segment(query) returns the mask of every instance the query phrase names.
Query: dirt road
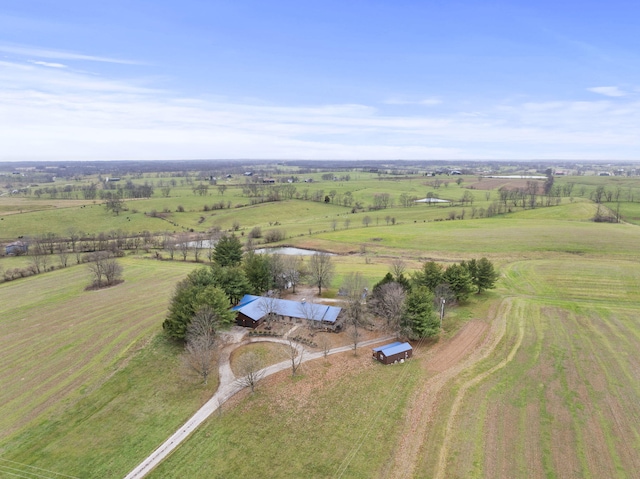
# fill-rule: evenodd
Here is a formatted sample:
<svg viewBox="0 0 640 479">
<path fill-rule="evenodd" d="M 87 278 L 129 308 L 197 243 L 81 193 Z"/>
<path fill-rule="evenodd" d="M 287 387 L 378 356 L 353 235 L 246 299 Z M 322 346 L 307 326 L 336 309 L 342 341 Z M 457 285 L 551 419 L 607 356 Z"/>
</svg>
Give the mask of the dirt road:
<svg viewBox="0 0 640 479">
<path fill-rule="evenodd" d="M 438 407 L 438 398 L 440 392 L 446 384 L 490 354 L 501 340 L 506 330 L 506 319 L 511 307 L 510 301 L 506 300 L 492 309 L 488 322 L 476 320 L 470 321 L 454 338 L 437 346 L 431 353 L 425 367 L 427 371 L 435 373 L 415 395 L 409 403 L 414 405 L 407 413 L 404 427 L 400 429 L 404 431 L 396 450 L 393 462 L 387 470 L 385 476 L 400 479 L 414 476 L 416 466 L 419 461 L 419 455 L 434 413 Z M 442 454 L 446 459 L 446 448 L 443 444 Z"/>
</svg>

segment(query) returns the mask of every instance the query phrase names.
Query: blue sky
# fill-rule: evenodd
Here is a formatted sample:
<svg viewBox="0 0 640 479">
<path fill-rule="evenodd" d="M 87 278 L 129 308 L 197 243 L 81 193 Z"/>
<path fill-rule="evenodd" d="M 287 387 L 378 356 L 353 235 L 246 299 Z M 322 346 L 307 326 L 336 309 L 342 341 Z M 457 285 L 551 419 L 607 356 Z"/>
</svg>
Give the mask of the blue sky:
<svg viewBox="0 0 640 479">
<path fill-rule="evenodd" d="M 640 156 L 640 7 L 637 2 L 395 1 L 204 1 L 38 1 L 3 1 L 0 11 L 0 160 L 189 159 L 546 159 L 637 160 Z"/>
</svg>

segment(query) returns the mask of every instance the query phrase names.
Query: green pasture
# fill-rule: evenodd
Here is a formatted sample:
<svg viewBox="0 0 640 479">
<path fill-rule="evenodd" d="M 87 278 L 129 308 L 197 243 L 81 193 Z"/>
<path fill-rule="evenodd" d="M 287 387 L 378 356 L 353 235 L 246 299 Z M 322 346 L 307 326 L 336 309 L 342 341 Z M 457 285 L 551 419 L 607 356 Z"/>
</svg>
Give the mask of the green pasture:
<svg viewBox="0 0 640 479">
<path fill-rule="evenodd" d="M 619 213 L 621 217 L 621 221 L 630 223 L 640 227 L 640 202 L 636 203 L 621 203 L 620 206 Z M 617 212 L 617 204 L 606 204 L 613 212 Z M 638 198 L 640 201 L 640 194 Z"/>
<path fill-rule="evenodd" d="M 130 354 L 133 347 L 141 341 L 157 333 L 166 314 L 166 309 L 175 284 L 194 268 L 193 264 L 174 263 L 145 260 L 122 259 L 124 284 L 98 291 L 84 291 L 91 279 L 86 266 L 80 265 L 0 284 L 0 348 L 2 352 L 0 402 L 3 406 L 3 413 L 0 418 L 0 438 L 6 437 L 35 420 L 41 419 L 66 403 L 75 401 L 104 382 Z"/>
<path fill-rule="evenodd" d="M 160 232 L 173 227 L 161 219 L 146 216 L 142 210 L 135 213 L 131 210 L 137 201 L 126 202 L 130 211 L 124 211 L 117 215 L 108 212 L 102 204 L 87 202 L 85 206 L 78 206 L 58 207 L 54 209 L 40 210 L 2 216 L 0 223 L 0 238 L 14 239 L 20 236 L 36 236 L 51 232 L 63 237 L 67 236 L 69 229 L 75 228 L 86 233 L 108 233 L 112 231 L 121 230 L 125 232 L 138 233 L 143 231 Z"/>
<path fill-rule="evenodd" d="M 244 196 L 241 189 L 247 178 L 239 177 L 223 183 L 228 186 L 224 194 L 219 194 L 218 185 L 209 185 L 208 193 L 203 196 L 194 194 L 193 187 L 201 183 L 186 184 L 185 178 L 175 178 L 179 185 L 171 188 L 170 196 L 165 198 L 160 192 L 159 181 L 169 182 L 167 178 L 147 177 L 133 180 L 135 183 L 150 182 L 157 186 L 151 199 L 126 200 L 127 210 L 117 215 L 107 212 L 100 200 L 90 201 L 26 197 L 0 197 L 0 238 L 12 239 L 22 235 L 34 235 L 50 232 L 63 236 L 72 225 L 88 233 L 106 233 L 117 230 L 133 233 L 145 231 L 178 233 L 191 230 L 203 232 L 215 226 L 229 231 L 235 223 L 240 225 L 240 234 L 257 225 L 266 230 L 278 222 L 289 237 L 362 227 L 364 217 L 370 218 L 370 227 L 388 224 L 392 220 L 398 223 L 409 223 L 448 219 L 451 214 L 471 219 L 499 198 L 497 191 L 474 189 L 481 186 L 476 177 L 427 177 L 416 175 L 408 178 L 382 177 L 372 173 L 351 172 L 352 181 L 320 180 L 321 173 L 301 176 L 316 178 L 313 183 L 294 183 L 299 195 L 322 191 L 324 197 L 333 191 L 337 194 L 331 203 L 294 200 L 250 205 L 259 198 Z M 605 185 L 609 190 L 620 189 L 621 211 L 633 219 L 636 203 L 625 203 L 629 199 L 640 199 L 640 186 L 634 178 L 618 177 L 567 177 L 555 179 L 559 183 L 572 181 L 576 185 L 572 194 L 575 204 L 569 204 L 569 198 L 562 198 L 562 207 L 553 208 L 553 213 L 529 210 L 526 217 L 537 217 L 563 219 L 575 214 L 572 219 L 588 220 L 590 212 L 587 204 L 590 192 L 600 185 Z M 401 207 L 399 197 L 404 193 L 423 199 L 429 193 L 452 202 L 447 205 L 429 205 L 419 204 L 410 208 Z M 376 194 L 388 193 L 395 206 L 379 211 L 368 211 Z M 350 213 L 352 208 L 338 205 L 340 198 L 347 190 L 353 194 L 354 205 L 359 202 L 366 209 L 355 214 Z M 459 205 L 464 193 L 470 193 L 474 199 L 473 204 Z M 203 211 L 206 205 L 209 209 L 219 202 L 224 202 L 225 209 Z M 150 217 L 151 212 L 158 213 L 163 219 Z M 179 206 L 185 210 L 181 213 L 177 212 Z M 455 180 L 463 180 L 459 186 Z"/>
<path fill-rule="evenodd" d="M 568 221 L 541 218 L 533 220 L 512 218 L 506 216 L 497 218 L 404 224 L 389 226 L 371 226 L 314 235 L 315 243 L 331 251 L 331 243 L 365 244 L 374 252 L 390 254 L 394 251 L 404 250 L 413 255 L 432 257 L 458 255 L 485 255 L 513 257 L 520 255 L 554 253 L 582 255 L 586 254 L 620 256 L 636 255 L 640 237 L 640 230 L 631 225 Z M 304 244 L 305 237 L 291 241 L 295 244 Z"/>
<path fill-rule="evenodd" d="M 640 413 L 640 387 L 636 379 L 640 363 L 636 353 L 640 345 L 640 274 L 634 261 L 580 259 L 580 261 L 542 260 L 513 263 L 506 268 L 500 292 L 513 297 L 513 306 L 507 320 L 507 333 L 502 342 L 489 358 L 461 377 L 449 389 L 450 398 L 454 397 L 458 387 L 504 360 L 517 344 L 517 336 L 522 335 L 521 343 L 510 362 L 467 391 L 449 436 L 448 459 L 443 477 L 635 477 L 640 440 L 640 426 L 635 419 Z M 433 477 L 444 436 L 445 407 L 428 436 L 418 469 L 420 477 Z"/>
<path fill-rule="evenodd" d="M 137 345 L 125 361 L 95 389 L 83 387 L 79 398 L 62 402 L 55 412 L 41 415 L 26 428 L 0 441 L 0 477 L 17 477 L 32 477 L 33 472 L 49 477 L 61 475 L 72 477 L 122 478 L 181 425 L 213 394 L 217 386 L 216 378 L 212 378 L 206 387 L 196 380 L 184 379 L 180 358 L 182 347 L 168 340 L 160 333 Z"/>
</svg>

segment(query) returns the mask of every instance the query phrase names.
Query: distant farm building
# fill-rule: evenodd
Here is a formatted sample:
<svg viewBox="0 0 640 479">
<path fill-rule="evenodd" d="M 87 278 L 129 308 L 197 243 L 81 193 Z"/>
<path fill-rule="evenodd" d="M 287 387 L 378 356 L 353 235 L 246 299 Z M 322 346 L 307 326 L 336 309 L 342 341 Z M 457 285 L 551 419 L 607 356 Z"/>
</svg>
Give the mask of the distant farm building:
<svg viewBox="0 0 640 479">
<path fill-rule="evenodd" d="M 411 345 L 407 342 L 395 342 L 372 349 L 372 355 L 374 359 L 376 359 L 384 364 L 388 364 L 402 362 L 412 357 L 412 353 L 413 351 Z"/>
<path fill-rule="evenodd" d="M 20 241 L 16 241 L 5 246 L 5 255 L 18 255 L 27 254 L 28 250 L 28 243 Z"/>
<path fill-rule="evenodd" d="M 258 327 L 270 313 L 277 319 L 299 323 L 303 321 L 314 322 L 320 327 L 332 330 L 336 330 L 340 328 L 339 316 L 341 311 L 341 307 L 329 306 L 320 304 L 249 295 L 245 295 L 237 306 L 231 309 L 237 313 L 236 324 L 240 326 L 254 328 Z"/>
</svg>

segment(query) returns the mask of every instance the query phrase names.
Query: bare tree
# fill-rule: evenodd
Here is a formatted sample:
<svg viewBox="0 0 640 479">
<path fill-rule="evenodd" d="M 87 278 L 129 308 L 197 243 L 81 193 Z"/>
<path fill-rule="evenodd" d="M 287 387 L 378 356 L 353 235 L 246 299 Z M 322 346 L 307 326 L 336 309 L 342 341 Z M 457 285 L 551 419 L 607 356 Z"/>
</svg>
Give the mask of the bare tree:
<svg viewBox="0 0 640 479">
<path fill-rule="evenodd" d="M 199 260 L 200 255 L 203 248 L 203 239 L 199 234 L 194 240 L 190 242 L 191 248 L 194 254 L 196 264 Z"/>
<path fill-rule="evenodd" d="M 393 260 L 391 264 L 390 269 L 394 277 L 395 278 L 397 278 L 401 275 L 406 271 L 406 264 L 402 259 L 398 258 L 397 258 Z"/>
<path fill-rule="evenodd" d="M 387 330 L 398 334 L 401 333 L 401 319 L 403 314 L 406 295 L 404 288 L 398 282 L 389 282 L 374 289 L 374 294 L 368 302 L 368 309 L 374 314 L 380 317 L 384 320 L 384 326 Z"/>
<path fill-rule="evenodd" d="M 71 249 L 73 253 L 78 253 L 80 248 L 79 242 L 81 238 L 82 234 L 76 227 L 70 227 L 67 231 L 70 244 L 71 242 Z M 81 262 L 78 260 L 80 259 L 78 254 L 76 254 L 77 263 Z"/>
<path fill-rule="evenodd" d="M 354 355 L 357 355 L 357 348 L 361 335 L 361 330 L 368 322 L 365 309 L 363 303 L 367 291 L 366 282 L 360 273 L 351 273 L 345 279 L 343 283 L 342 290 L 346 292 L 345 317 L 345 322 L 349 330 L 349 337 L 353 340 Z"/>
<path fill-rule="evenodd" d="M 86 256 L 89 261 L 88 268 L 93 277 L 92 286 L 100 288 L 100 287 L 113 285 L 120 281 L 123 271 L 122 267 L 115 258 L 111 257 L 109 253 L 105 252 L 95 252 Z"/>
<path fill-rule="evenodd" d="M 113 193 L 109 192 L 104 200 L 104 204 L 107 210 L 107 211 L 111 211 L 117 215 L 122 211 L 126 209 L 124 201 L 120 194 Z"/>
<path fill-rule="evenodd" d="M 216 361 L 217 351 L 216 347 L 218 338 L 219 319 L 214 310 L 206 306 L 197 311 L 193 318 L 187 327 L 185 351 L 183 357 L 183 362 L 188 372 L 202 377 L 205 386 Z"/>
<path fill-rule="evenodd" d="M 276 254 L 269 254 L 269 268 L 271 279 L 271 284 L 279 291 L 286 289 L 287 283 L 286 276 L 284 272 L 284 255 Z"/>
<path fill-rule="evenodd" d="M 177 247 L 181 255 L 182 255 L 183 261 L 186 261 L 189 251 L 189 239 L 188 235 L 184 234 L 181 234 L 178 239 L 178 242 Z"/>
<path fill-rule="evenodd" d="M 214 367 L 216 356 L 216 351 L 205 339 L 199 338 L 193 338 L 192 340 L 188 341 L 185 347 L 185 352 L 183 356 L 183 362 L 187 370 L 193 374 L 194 373 L 201 377 L 205 385 L 207 384 L 209 375 Z"/>
<path fill-rule="evenodd" d="M 278 297 L 274 292 L 265 296 L 260 300 L 259 307 L 261 311 L 264 315 L 264 319 L 267 325 L 267 329 L 269 330 L 272 328 L 272 324 L 277 318 L 277 313 Z"/>
<path fill-rule="evenodd" d="M 322 307 L 310 301 L 303 300 L 298 306 L 300 316 L 306 320 L 306 326 L 309 328 L 311 337 L 315 336 L 315 331 L 322 325 L 319 319 L 321 315 L 318 309 Z"/>
<path fill-rule="evenodd" d="M 173 237 L 172 237 L 167 234 L 165 234 L 164 239 L 164 248 L 169 254 L 171 260 L 175 259 L 174 258 L 176 247 L 176 243 Z"/>
<path fill-rule="evenodd" d="M 291 362 L 292 376 L 295 376 L 302 362 L 304 353 L 304 349 L 302 347 L 298 347 L 297 343 L 291 339 L 287 339 L 289 340 L 285 346 L 285 350 Z"/>
<path fill-rule="evenodd" d="M 296 291 L 296 286 L 301 283 L 305 275 L 305 271 L 303 266 L 302 259 L 296 255 L 284 255 L 282 263 L 283 273 L 287 286 L 291 286 L 294 294 Z"/>
<path fill-rule="evenodd" d="M 331 348 L 331 343 L 329 339 L 326 335 L 322 335 L 319 339 L 318 341 L 319 345 L 322 350 L 323 356 L 326 362 Z"/>
<path fill-rule="evenodd" d="M 67 245 L 65 241 L 61 241 L 56 244 L 57 249 L 57 253 L 60 263 L 61 267 L 67 267 L 69 253 L 67 249 Z"/>
<path fill-rule="evenodd" d="M 250 387 L 252 393 L 254 392 L 256 384 L 263 378 L 265 371 L 263 368 L 263 361 L 254 351 L 248 351 L 239 358 L 238 365 L 239 378 L 236 381 L 244 387 Z"/>
<path fill-rule="evenodd" d="M 29 252 L 31 259 L 31 263 L 37 274 L 43 272 L 47 270 L 48 260 L 47 252 L 46 248 L 44 244 L 40 238 L 34 238 L 30 243 L 29 248 Z"/>
<path fill-rule="evenodd" d="M 362 334 L 361 330 L 357 324 L 358 323 L 352 323 L 348 328 L 347 332 L 353 344 L 354 356 L 357 356 L 357 346 L 360 341 Z"/>
<path fill-rule="evenodd" d="M 57 234 L 50 232 L 44 234 L 39 238 L 43 246 L 48 253 L 48 254 L 52 255 L 54 254 L 57 240 Z"/>
<path fill-rule="evenodd" d="M 122 277 L 123 269 L 119 262 L 114 258 L 107 258 L 104 263 L 104 275 L 108 286 L 115 284 L 120 281 Z"/>
<path fill-rule="evenodd" d="M 331 283 L 334 273 L 334 266 L 331 260 L 331 256 L 329 254 L 321 252 L 317 252 L 311 256 L 309 263 L 309 271 L 308 271 L 312 285 L 318 287 L 319 295 L 322 293 L 322 287 L 328 287 Z"/>
<path fill-rule="evenodd" d="M 205 341 L 209 346 L 213 347 L 216 343 L 220 326 L 220 320 L 218 314 L 209 306 L 204 306 L 198 310 L 187 327 L 186 336 L 187 341 L 193 340 L 199 338 Z"/>
</svg>

